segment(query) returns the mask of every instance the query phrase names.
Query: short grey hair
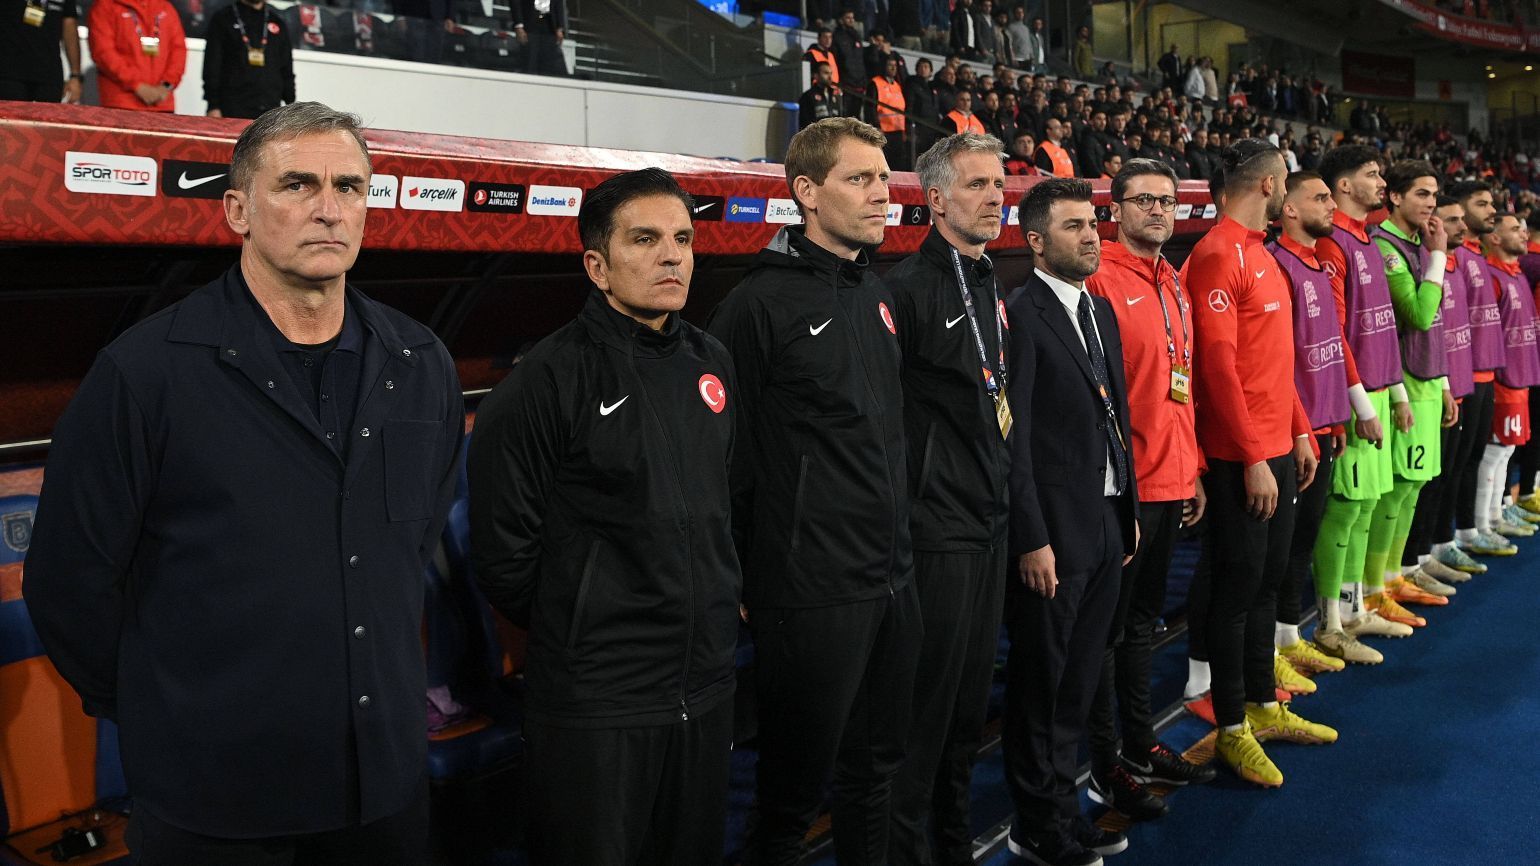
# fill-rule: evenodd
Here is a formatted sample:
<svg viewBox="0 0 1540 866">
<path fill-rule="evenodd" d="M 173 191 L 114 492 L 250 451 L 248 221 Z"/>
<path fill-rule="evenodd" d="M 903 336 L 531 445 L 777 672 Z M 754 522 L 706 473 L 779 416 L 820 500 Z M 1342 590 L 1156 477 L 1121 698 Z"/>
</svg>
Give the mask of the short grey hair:
<svg viewBox="0 0 1540 866">
<path fill-rule="evenodd" d="M 957 178 L 957 171 L 954 161 L 954 156 L 965 153 L 990 153 L 1003 160 L 1005 148 L 1001 140 L 992 135 L 968 132 L 948 136 L 939 140 L 917 159 L 915 169 L 920 181 L 923 194 L 928 195 L 930 188 L 938 188 L 945 197 Z"/>
<path fill-rule="evenodd" d="M 260 165 L 262 150 L 268 142 L 292 139 L 307 135 L 340 131 L 349 133 L 359 146 L 366 164 L 372 173 L 371 157 L 362 132 L 362 122 L 357 115 L 335 110 L 319 102 L 297 102 L 267 111 L 246 127 L 235 144 L 230 165 L 230 184 L 232 189 L 248 191 Z"/>
</svg>

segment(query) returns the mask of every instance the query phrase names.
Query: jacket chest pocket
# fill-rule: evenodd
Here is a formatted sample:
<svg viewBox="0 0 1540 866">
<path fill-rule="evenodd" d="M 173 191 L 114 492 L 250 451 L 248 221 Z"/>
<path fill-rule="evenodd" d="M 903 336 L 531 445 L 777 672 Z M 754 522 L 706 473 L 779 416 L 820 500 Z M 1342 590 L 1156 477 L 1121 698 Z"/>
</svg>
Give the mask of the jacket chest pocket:
<svg viewBox="0 0 1540 866">
<path fill-rule="evenodd" d="M 383 429 L 385 492 L 388 517 L 392 521 L 409 521 L 431 519 L 434 504 L 437 482 L 443 467 L 438 466 L 439 442 L 442 426 L 439 421 L 390 421 Z"/>
</svg>

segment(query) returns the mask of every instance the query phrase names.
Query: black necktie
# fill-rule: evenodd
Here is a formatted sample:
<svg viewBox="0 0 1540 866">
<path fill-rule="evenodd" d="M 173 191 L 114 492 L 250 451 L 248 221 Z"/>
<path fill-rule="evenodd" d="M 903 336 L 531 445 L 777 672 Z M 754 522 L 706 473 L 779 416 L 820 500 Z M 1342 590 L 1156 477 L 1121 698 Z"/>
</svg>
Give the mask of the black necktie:
<svg viewBox="0 0 1540 866">
<path fill-rule="evenodd" d="M 1104 354 L 1092 316 L 1092 303 L 1088 293 L 1082 290 L 1078 306 L 1078 321 L 1090 360 L 1094 378 L 1107 416 L 1106 432 L 1110 457 L 1116 473 L 1116 489 L 1120 493 L 1127 489 L 1128 470 L 1126 453 L 1119 432 L 1111 392 L 1110 380 Z"/>
</svg>

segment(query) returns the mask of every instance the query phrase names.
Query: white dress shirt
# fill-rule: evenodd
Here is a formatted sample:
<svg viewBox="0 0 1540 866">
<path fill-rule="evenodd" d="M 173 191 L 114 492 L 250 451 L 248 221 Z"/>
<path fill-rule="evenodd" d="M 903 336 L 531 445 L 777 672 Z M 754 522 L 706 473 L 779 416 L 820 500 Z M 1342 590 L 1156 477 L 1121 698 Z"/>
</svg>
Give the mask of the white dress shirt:
<svg viewBox="0 0 1540 866">
<path fill-rule="evenodd" d="M 1040 269 L 1035 269 L 1035 274 L 1050 287 L 1065 310 L 1072 326 L 1089 358 L 1085 335 L 1081 329 L 1078 318 L 1080 298 L 1087 293 L 1083 285 L 1078 287 Z M 1109 497 L 1118 495 L 1122 492 L 1118 487 L 1116 470 L 1111 457 L 1109 447 L 1104 476 L 1104 494 Z M 1101 347 L 1104 358 L 1109 366 L 1108 375 L 1110 384 L 1110 365 L 1114 361 L 1106 356 L 1105 342 L 1101 340 L 1094 316 L 1094 300 L 1092 320 L 1093 335 Z"/>
</svg>

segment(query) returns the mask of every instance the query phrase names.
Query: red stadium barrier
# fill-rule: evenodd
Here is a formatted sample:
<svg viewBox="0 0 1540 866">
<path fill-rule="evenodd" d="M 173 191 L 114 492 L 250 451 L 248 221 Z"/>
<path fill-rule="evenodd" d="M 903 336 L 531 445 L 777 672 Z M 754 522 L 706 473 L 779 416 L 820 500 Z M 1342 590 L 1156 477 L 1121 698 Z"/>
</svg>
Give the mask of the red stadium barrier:
<svg viewBox="0 0 1540 866">
<path fill-rule="evenodd" d="M 655 165 L 671 171 L 697 199 L 697 254 L 748 255 L 760 249 L 781 223 L 798 221 L 780 165 L 744 163 L 665 154 L 371 130 L 367 131 L 375 170 L 365 248 L 390 250 L 545 253 L 580 253 L 575 219 L 583 193 L 613 173 Z M 0 103 L 0 243 L 156 246 L 234 246 L 237 241 L 224 224 L 218 199 L 231 148 L 245 121 L 151 114 L 75 106 Z M 914 174 L 898 173 L 891 184 L 890 227 L 882 256 L 913 252 L 923 239 L 929 216 Z M 1204 183 L 1183 182 L 1176 234 L 1197 236 L 1212 226 L 1212 209 Z M 1009 178 L 1006 200 L 1010 211 L 1034 179 Z M 1020 233 L 1008 229 L 991 248 L 1020 247 Z M 1108 204 L 1108 182 L 1096 181 L 1097 205 Z M 1106 225 L 1102 234 L 1112 238 L 1115 227 Z"/>
</svg>

